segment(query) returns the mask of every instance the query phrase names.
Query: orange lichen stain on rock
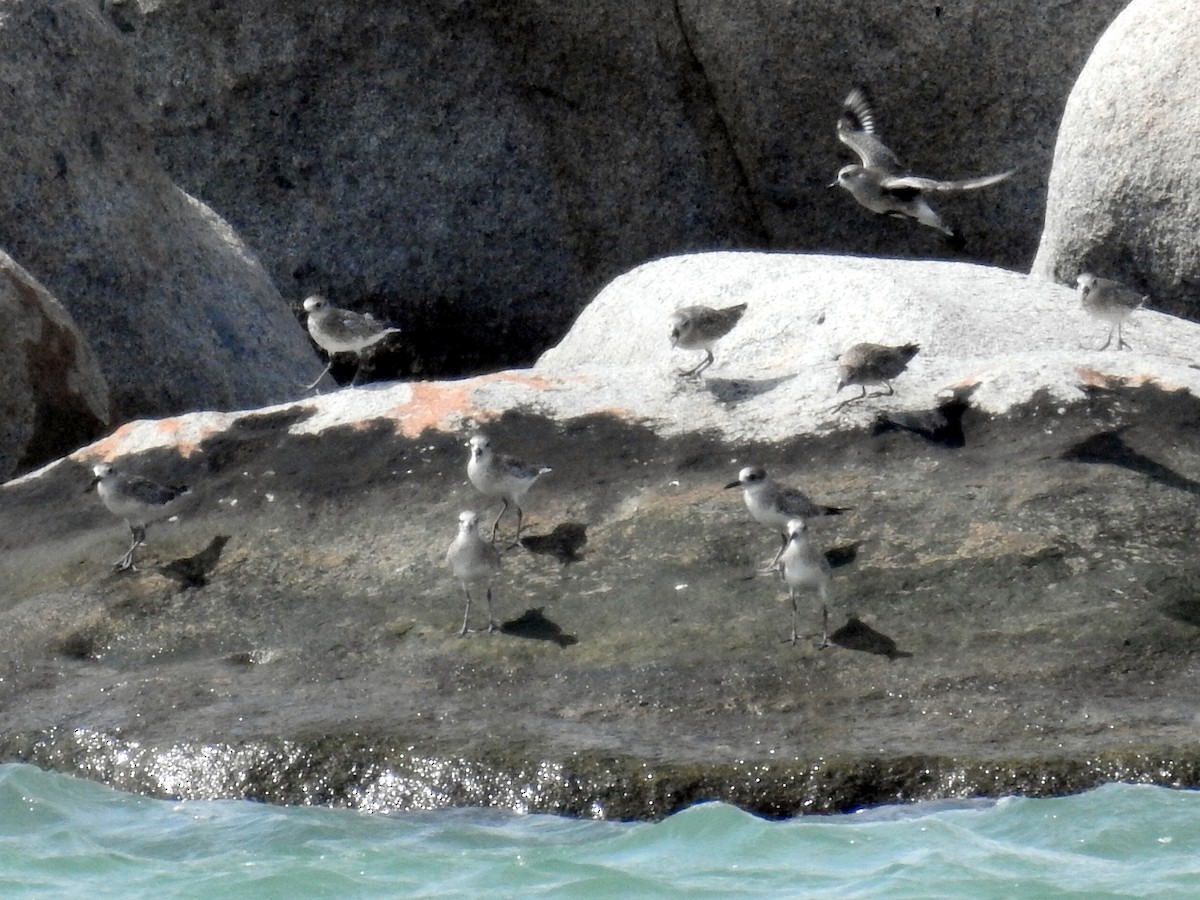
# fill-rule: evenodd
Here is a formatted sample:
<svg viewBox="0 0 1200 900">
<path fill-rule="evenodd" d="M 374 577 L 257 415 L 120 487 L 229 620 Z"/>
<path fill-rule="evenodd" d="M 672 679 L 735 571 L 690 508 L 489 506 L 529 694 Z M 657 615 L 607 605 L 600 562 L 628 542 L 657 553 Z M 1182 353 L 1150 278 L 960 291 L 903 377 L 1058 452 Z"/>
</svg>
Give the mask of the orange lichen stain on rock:
<svg viewBox="0 0 1200 900">
<path fill-rule="evenodd" d="M 453 382 L 417 382 L 412 384 L 409 399 L 384 413 L 382 417 L 394 420 L 397 434 L 409 438 L 415 438 L 428 429 L 443 430 L 449 428 L 454 420 L 469 416 L 478 417 L 482 414 L 473 404 L 472 396 L 480 379 L 474 378 Z"/>
<path fill-rule="evenodd" d="M 551 391 L 559 385 L 555 379 L 509 370 L 448 382 L 412 382 L 408 400 L 383 413 L 382 417 L 394 420 L 398 435 L 414 439 L 427 429 L 455 430 L 464 419 L 483 421 L 496 417 L 502 410 L 484 409 L 475 402 L 475 392 L 482 386 L 490 382 L 507 382 L 519 384 L 535 391 Z"/>
<path fill-rule="evenodd" d="M 1076 371 L 1079 377 L 1081 385 L 1084 389 L 1107 390 L 1114 390 L 1125 387 L 1137 387 L 1154 386 L 1169 392 L 1187 390 L 1186 386 L 1182 384 L 1165 382 L 1156 376 L 1150 374 L 1120 375 L 1104 372 L 1088 367 L 1079 367 Z"/>
<path fill-rule="evenodd" d="M 126 423 L 105 438 L 75 452 L 70 457 L 79 460 L 101 459 L 112 460 L 124 454 L 145 448 L 166 446 L 175 449 L 184 459 L 189 458 L 199 451 L 202 440 L 222 430 L 228 424 L 225 418 L 213 423 L 199 426 L 194 418 L 189 416 L 154 420 L 142 420 Z M 148 440 L 140 435 L 148 430 L 156 434 L 155 440 Z"/>
</svg>

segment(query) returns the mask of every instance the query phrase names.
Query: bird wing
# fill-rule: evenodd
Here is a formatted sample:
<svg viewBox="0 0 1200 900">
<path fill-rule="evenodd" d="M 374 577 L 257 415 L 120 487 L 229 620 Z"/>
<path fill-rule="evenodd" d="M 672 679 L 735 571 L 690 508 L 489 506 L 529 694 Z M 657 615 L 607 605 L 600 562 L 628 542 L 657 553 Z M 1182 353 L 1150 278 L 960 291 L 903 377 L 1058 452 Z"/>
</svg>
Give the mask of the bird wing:
<svg viewBox="0 0 1200 900">
<path fill-rule="evenodd" d="M 349 310 L 337 309 L 331 311 L 329 317 L 336 323 L 336 327 L 357 339 L 367 339 L 383 333 L 400 330 L 386 325 L 376 320 L 372 316 L 358 313 Z"/>
<path fill-rule="evenodd" d="M 843 108 L 837 124 L 837 133 L 840 140 L 858 155 L 864 167 L 878 169 L 888 172 L 900 172 L 904 167 L 898 158 L 881 140 L 875 133 L 875 118 L 868 93 L 864 87 L 855 87 L 843 102 Z"/>
<path fill-rule="evenodd" d="M 189 490 L 182 486 L 165 486 L 141 477 L 129 477 L 126 482 L 125 492 L 138 502 L 149 505 L 164 506 Z"/>
<path fill-rule="evenodd" d="M 1008 170 L 1004 172 L 974 178 L 948 181 L 922 177 L 908 174 L 904 175 L 895 175 L 881 179 L 880 188 L 902 199 L 911 199 L 921 192 L 951 192 L 977 189 L 1003 181 L 1012 175 L 1015 170 Z"/>
<path fill-rule="evenodd" d="M 780 507 L 790 516 L 801 518 L 809 518 L 823 514 L 823 509 L 815 504 L 808 496 L 798 489 L 782 487 L 780 491 L 779 500 Z"/>
</svg>

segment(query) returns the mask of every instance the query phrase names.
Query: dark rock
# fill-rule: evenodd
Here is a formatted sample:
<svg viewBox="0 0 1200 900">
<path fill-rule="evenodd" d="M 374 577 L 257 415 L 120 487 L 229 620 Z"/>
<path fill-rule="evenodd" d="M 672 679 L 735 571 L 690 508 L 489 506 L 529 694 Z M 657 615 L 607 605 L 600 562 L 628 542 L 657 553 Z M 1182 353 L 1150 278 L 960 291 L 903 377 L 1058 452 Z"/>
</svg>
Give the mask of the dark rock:
<svg viewBox="0 0 1200 900">
<path fill-rule="evenodd" d="M 0 157 L 0 245 L 65 305 L 93 349 L 110 388 L 117 418 L 168 414 L 201 408 L 243 408 L 292 397 L 318 361 L 298 324 L 252 253 L 215 212 L 174 185 L 154 158 L 152 122 L 157 114 L 139 93 L 130 66 L 130 48 L 90 1 L 17 0 L 6 5 L 0 28 L 0 75 L 7 89 L 0 93 L 0 116 L 6 124 L 5 152 Z"/>
<path fill-rule="evenodd" d="M 230 219 L 295 306 L 312 291 L 404 327 L 404 337 L 372 360 L 376 373 L 447 374 L 529 362 L 563 333 L 583 305 L 614 275 L 650 258 L 707 248 L 807 249 L 902 256 L 946 255 L 940 236 L 910 223 L 874 216 L 828 185 L 848 154 L 834 136 L 839 104 L 851 85 L 863 80 L 874 86 L 882 132 L 897 153 L 922 174 L 951 179 L 1020 165 L 1018 175 L 996 188 L 947 199 L 942 211 L 966 235 L 966 257 L 1025 269 L 1038 243 L 1052 146 L 1064 101 L 1096 38 L 1126 0 L 1048 6 L 1035 1 L 929 5 L 827 2 L 757 4 L 574 2 L 369 5 L 354 3 L 241 2 L 235 5 L 109 0 L 104 10 L 137 54 L 135 84 L 159 116 L 148 125 L 171 177 Z"/>
</svg>

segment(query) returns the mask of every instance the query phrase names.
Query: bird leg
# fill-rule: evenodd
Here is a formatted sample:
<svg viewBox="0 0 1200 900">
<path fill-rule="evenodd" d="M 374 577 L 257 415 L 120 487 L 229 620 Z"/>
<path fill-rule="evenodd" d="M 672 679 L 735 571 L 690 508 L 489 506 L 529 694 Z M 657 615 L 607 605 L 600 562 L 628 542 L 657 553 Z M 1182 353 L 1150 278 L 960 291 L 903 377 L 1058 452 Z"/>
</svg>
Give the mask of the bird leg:
<svg viewBox="0 0 1200 900">
<path fill-rule="evenodd" d="M 310 390 L 316 387 L 316 386 L 325 376 L 330 371 L 334 357 L 331 356 L 327 365 L 313 382 L 305 387 L 304 390 Z"/>
<path fill-rule="evenodd" d="M 506 547 L 506 550 L 510 550 L 519 546 L 523 547 L 524 546 L 521 539 L 521 534 L 523 518 L 523 511 L 519 504 L 516 504 L 517 513 L 518 515 L 517 532 L 516 537 L 513 542 Z"/>
<path fill-rule="evenodd" d="M 762 567 L 757 571 L 761 574 L 765 574 L 778 570 L 778 564 L 783 552 L 787 548 L 788 538 L 786 532 L 782 536 L 782 541 L 781 546 L 770 563 Z"/>
<path fill-rule="evenodd" d="M 465 582 L 464 583 L 464 590 L 467 599 L 462 626 L 458 634 L 460 637 L 466 635 L 468 631 L 468 623 L 471 606 L 471 596 Z"/>
<path fill-rule="evenodd" d="M 827 605 L 823 603 L 822 608 L 822 638 L 820 644 L 818 644 L 817 649 L 823 649 L 831 645 L 828 635 L 827 624 L 828 626 L 828 614 Z"/>
<path fill-rule="evenodd" d="M 798 640 L 798 610 L 795 589 L 791 587 L 790 592 L 790 596 L 792 608 L 792 622 L 790 643 L 794 646 Z"/>
<path fill-rule="evenodd" d="M 877 391 L 870 394 L 870 397 L 890 396 L 894 394 L 894 389 L 890 382 L 885 380 L 883 385 L 888 389 L 885 391 Z M 866 392 L 864 386 L 864 395 Z"/>
<path fill-rule="evenodd" d="M 833 407 L 833 411 L 835 412 L 852 403 L 863 400 L 867 395 L 866 387 L 864 385 L 860 385 L 861 391 L 860 395 L 850 398 L 839 403 Z"/>
<path fill-rule="evenodd" d="M 127 570 L 136 571 L 136 567 L 133 564 L 133 555 L 137 547 L 144 543 L 145 537 L 145 530 L 144 526 L 135 526 L 131 524 L 129 526 L 131 532 L 132 540 L 131 544 L 124 556 L 114 563 L 114 568 L 119 571 L 123 571 Z"/>
<path fill-rule="evenodd" d="M 492 633 L 499 630 L 499 629 L 494 620 L 492 610 L 492 592 L 489 584 L 486 594 L 488 614 L 489 623 L 487 632 Z"/>
<path fill-rule="evenodd" d="M 506 496 L 503 500 L 503 506 L 495 521 L 494 521 L 491 538 L 491 543 L 495 544 L 499 524 L 503 515 L 507 509 L 509 504 L 508 498 Z"/>
<path fill-rule="evenodd" d="M 689 370 L 681 370 L 676 373 L 680 377 L 693 377 L 697 376 L 704 370 L 714 362 L 714 357 L 710 349 L 705 351 L 706 356 L 698 365 Z"/>
<path fill-rule="evenodd" d="M 1123 340 L 1122 333 L 1122 323 L 1118 323 L 1116 328 L 1118 339 L 1118 350 L 1132 350 L 1133 348 L 1128 343 Z M 1110 340 L 1111 338 L 1111 331 L 1110 333 Z"/>
</svg>

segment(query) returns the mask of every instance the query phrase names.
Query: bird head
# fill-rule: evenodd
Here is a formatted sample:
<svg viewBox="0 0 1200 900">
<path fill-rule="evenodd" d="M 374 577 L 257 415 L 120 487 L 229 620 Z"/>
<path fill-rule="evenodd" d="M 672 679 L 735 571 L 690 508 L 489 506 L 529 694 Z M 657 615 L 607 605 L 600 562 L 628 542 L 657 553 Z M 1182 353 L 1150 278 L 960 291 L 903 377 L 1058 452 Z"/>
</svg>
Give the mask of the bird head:
<svg viewBox="0 0 1200 900">
<path fill-rule="evenodd" d="M 1086 296 L 1090 290 L 1094 287 L 1096 280 L 1096 276 L 1090 273 L 1084 272 L 1077 277 L 1076 286 L 1082 296 Z"/>
<path fill-rule="evenodd" d="M 468 445 L 470 449 L 471 458 L 478 460 L 483 458 L 486 454 L 490 452 L 490 441 L 485 435 L 475 435 L 470 438 Z"/>
<path fill-rule="evenodd" d="M 738 480 L 725 485 L 725 489 L 739 488 L 744 488 L 748 489 L 762 483 L 766 480 L 767 474 L 764 468 L 757 466 L 753 466 L 740 469 Z"/>
<path fill-rule="evenodd" d="M 808 525 L 803 519 L 790 519 L 787 524 L 787 533 L 789 542 L 793 541 L 799 537 L 805 535 L 808 529 Z"/>
<path fill-rule="evenodd" d="M 310 314 L 318 312 L 329 307 L 329 302 L 324 298 L 318 295 L 313 295 L 304 300 L 303 306 L 304 310 Z"/>
<path fill-rule="evenodd" d="M 478 524 L 478 516 L 475 511 L 461 511 L 458 517 L 459 533 L 469 533 L 475 530 Z"/>
</svg>

